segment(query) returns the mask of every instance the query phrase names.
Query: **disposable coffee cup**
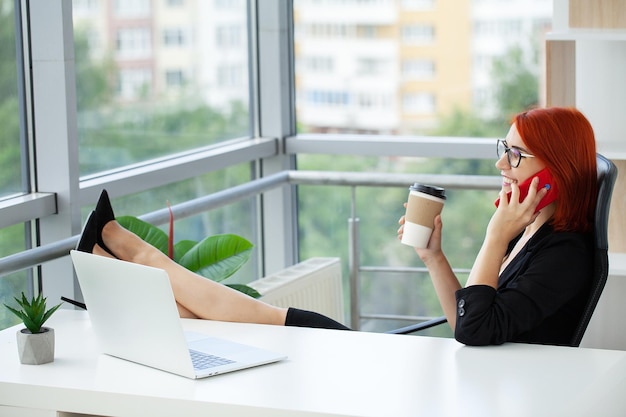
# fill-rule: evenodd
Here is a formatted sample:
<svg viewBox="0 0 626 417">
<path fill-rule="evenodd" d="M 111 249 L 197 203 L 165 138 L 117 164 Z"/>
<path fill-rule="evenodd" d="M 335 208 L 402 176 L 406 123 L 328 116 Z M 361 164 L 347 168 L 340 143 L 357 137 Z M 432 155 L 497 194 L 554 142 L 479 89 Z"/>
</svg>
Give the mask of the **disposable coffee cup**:
<svg viewBox="0 0 626 417">
<path fill-rule="evenodd" d="M 442 211 L 446 198 L 445 189 L 440 187 L 416 183 L 409 187 L 410 190 L 406 210 L 404 228 L 401 243 L 417 248 L 426 248 L 434 227 L 434 218 Z"/>
</svg>

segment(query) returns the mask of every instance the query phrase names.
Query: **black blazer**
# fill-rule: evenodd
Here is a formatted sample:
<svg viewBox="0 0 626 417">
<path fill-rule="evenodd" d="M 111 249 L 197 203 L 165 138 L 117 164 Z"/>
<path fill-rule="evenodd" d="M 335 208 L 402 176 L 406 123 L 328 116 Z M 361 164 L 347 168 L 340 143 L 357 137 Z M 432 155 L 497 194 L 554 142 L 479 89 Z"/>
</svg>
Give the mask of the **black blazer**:
<svg viewBox="0 0 626 417">
<path fill-rule="evenodd" d="M 593 248 L 591 235 L 571 232 L 555 232 L 550 224 L 544 224 L 527 243 L 500 275 L 497 289 L 484 285 L 469 286 L 456 292 L 457 314 L 455 337 L 459 342 L 469 345 L 501 344 L 508 341 L 561 345 L 568 345 L 582 313 L 590 287 L 593 265 Z M 509 252 L 522 235 L 509 243 Z"/>
</svg>

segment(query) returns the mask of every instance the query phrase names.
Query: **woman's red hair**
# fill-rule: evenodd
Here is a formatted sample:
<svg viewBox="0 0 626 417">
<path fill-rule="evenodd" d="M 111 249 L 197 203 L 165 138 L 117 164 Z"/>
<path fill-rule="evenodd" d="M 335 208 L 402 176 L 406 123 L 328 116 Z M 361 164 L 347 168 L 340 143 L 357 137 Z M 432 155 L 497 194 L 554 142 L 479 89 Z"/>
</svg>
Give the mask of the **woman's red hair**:
<svg viewBox="0 0 626 417">
<path fill-rule="evenodd" d="M 592 230 L 597 194 L 597 181 L 596 148 L 594 133 L 591 124 L 581 112 L 573 108 L 552 107 L 529 110 L 514 116 L 513 121 L 529 152 L 545 163 L 551 173 L 559 193 L 555 212 L 552 222 L 554 229 L 558 231 L 568 231 L 587 232 Z"/>
</svg>

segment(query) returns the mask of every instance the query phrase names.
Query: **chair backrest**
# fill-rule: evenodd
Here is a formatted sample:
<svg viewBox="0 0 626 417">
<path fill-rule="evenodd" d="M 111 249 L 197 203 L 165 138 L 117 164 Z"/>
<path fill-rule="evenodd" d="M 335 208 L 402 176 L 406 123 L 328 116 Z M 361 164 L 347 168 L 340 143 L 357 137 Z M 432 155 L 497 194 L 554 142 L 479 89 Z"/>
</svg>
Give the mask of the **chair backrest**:
<svg viewBox="0 0 626 417">
<path fill-rule="evenodd" d="M 608 222 L 610 205 L 613 189 L 617 175 L 617 168 L 610 160 L 597 153 L 597 166 L 598 192 L 595 212 L 594 231 L 594 241 L 595 249 L 593 278 L 589 297 L 586 304 L 580 321 L 576 329 L 570 345 L 575 347 L 579 346 L 606 283 L 608 274 Z"/>
</svg>

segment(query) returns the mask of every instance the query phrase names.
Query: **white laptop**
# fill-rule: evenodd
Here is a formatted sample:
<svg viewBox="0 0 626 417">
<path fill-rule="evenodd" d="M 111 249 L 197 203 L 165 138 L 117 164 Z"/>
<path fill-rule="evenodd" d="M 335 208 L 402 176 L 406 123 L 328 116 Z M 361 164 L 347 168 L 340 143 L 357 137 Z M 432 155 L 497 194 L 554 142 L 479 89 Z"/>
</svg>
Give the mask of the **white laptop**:
<svg viewBox="0 0 626 417">
<path fill-rule="evenodd" d="M 190 378 L 201 378 L 274 362 L 285 359 L 285 355 L 197 333 L 184 332 L 168 277 L 164 270 L 82 252 L 71 250 L 71 256 L 92 325 L 103 353 Z M 194 365 L 191 355 L 203 357 L 204 364 Z"/>
</svg>

